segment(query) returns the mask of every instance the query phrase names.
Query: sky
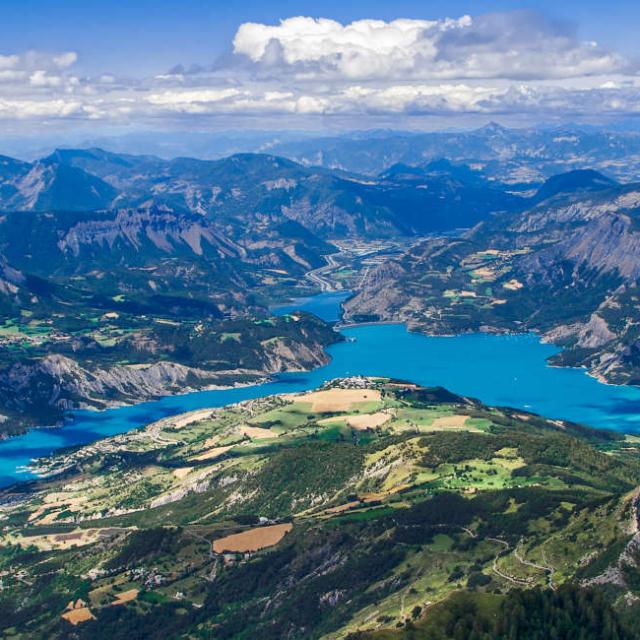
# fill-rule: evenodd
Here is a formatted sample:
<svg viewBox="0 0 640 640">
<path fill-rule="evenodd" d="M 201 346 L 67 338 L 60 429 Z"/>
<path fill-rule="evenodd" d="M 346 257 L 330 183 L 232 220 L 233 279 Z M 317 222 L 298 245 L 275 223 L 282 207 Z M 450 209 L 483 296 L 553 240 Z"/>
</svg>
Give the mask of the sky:
<svg viewBox="0 0 640 640">
<path fill-rule="evenodd" d="M 612 3 L 590 0 L 575 1 L 433 0 L 339 0 L 307 1 L 129 0 L 125 2 L 89 0 L 2 0 L 0 7 L 0 125 L 6 135 L 41 135 L 69 132 L 214 130 L 228 128 L 298 129 L 395 127 L 423 129 L 472 125 L 494 120 L 508 124 L 574 121 L 605 122 L 640 115 L 640 56 L 636 25 L 640 24 L 640 3 L 622 0 Z"/>
</svg>

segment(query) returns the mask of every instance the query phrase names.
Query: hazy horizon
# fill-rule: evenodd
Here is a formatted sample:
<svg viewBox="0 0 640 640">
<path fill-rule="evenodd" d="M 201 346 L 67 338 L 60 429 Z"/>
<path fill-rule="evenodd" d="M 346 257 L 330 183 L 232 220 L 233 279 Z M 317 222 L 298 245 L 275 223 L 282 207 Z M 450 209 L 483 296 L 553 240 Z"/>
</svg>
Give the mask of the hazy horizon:
<svg viewBox="0 0 640 640">
<path fill-rule="evenodd" d="M 610 131 L 614 132 L 625 131 L 640 133 L 640 122 L 633 120 L 620 120 L 599 124 L 566 121 L 555 123 L 526 123 L 519 126 L 502 124 L 499 118 L 491 118 L 482 123 L 465 126 L 446 126 L 422 129 L 382 127 L 343 129 L 280 129 L 234 128 L 215 130 L 176 130 L 172 131 L 143 129 L 96 132 L 66 131 L 56 135 L 44 135 L 40 134 L 5 136 L 0 140 L 0 154 L 26 161 L 33 161 L 46 156 L 58 149 L 87 149 L 96 148 L 115 153 L 138 155 L 154 155 L 164 159 L 186 156 L 203 159 L 214 159 L 237 153 L 268 153 L 271 146 L 298 142 L 336 138 L 373 138 L 381 135 L 396 136 L 418 136 L 433 133 L 470 133 L 494 124 L 512 131 L 524 130 L 551 131 L 555 130 Z"/>
<path fill-rule="evenodd" d="M 553 3 L 539 0 L 513 11 L 513 3 L 500 1 L 432 3 L 402 0 L 393 4 L 325 2 L 320 13 L 316 3 L 243 3 L 242 8 L 192 0 L 155 5 L 145 0 L 105 10 L 102 3 L 71 0 L 53 5 L 42 0 L 28 0 L 20 3 L 5 3 L 0 33 L 4 45 L 0 53 L 0 119 L 5 139 L 76 141 L 141 133 L 219 132 L 238 130 L 337 132 L 372 129 L 429 130 L 478 127 L 492 119 L 508 127 L 571 122 L 607 125 L 636 118 L 639 113 L 640 65 L 634 46 L 634 26 L 640 18 L 638 5 L 624 0 L 611 12 L 597 2 Z"/>
</svg>

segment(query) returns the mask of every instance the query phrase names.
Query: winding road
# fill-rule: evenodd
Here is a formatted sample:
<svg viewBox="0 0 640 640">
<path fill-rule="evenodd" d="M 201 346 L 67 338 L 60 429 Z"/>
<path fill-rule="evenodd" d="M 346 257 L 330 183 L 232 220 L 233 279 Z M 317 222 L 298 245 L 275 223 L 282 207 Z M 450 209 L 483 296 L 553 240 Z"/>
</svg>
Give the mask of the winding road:
<svg viewBox="0 0 640 640">
<path fill-rule="evenodd" d="M 332 254 L 326 255 L 327 264 L 319 268 L 313 270 L 307 273 L 306 277 L 315 284 L 319 286 L 322 292 L 330 292 L 336 290 L 333 284 L 323 276 L 339 266 L 335 259 L 335 256 L 340 255 L 340 252 Z"/>
<path fill-rule="evenodd" d="M 533 562 L 526 560 L 520 553 L 519 548 L 523 541 L 522 537 L 516 547 L 514 551 L 514 555 L 517 560 L 524 565 L 529 566 L 538 570 L 545 572 L 547 578 L 548 584 L 550 588 L 555 590 L 555 586 L 552 579 L 552 576 L 555 571 L 553 567 L 537 564 Z"/>
</svg>

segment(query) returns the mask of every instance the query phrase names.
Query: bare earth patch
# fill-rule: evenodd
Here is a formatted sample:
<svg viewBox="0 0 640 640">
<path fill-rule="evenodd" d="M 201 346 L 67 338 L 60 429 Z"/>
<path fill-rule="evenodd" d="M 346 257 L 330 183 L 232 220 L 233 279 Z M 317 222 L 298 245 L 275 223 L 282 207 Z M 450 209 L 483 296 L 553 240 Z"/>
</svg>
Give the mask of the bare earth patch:
<svg viewBox="0 0 640 640">
<path fill-rule="evenodd" d="M 373 492 L 365 493 L 360 496 L 363 502 L 367 503 L 370 502 L 380 501 L 404 490 L 412 486 L 409 484 L 399 484 L 385 491 L 377 492 Z"/>
<path fill-rule="evenodd" d="M 259 527 L 221 538 L 213 542 L 213 551 L 217 553 L 232 552 L 252 552 L 275 545 L 294 527 L 291 523 L 271 525 L 272 526 Z"/>
<path fill-rule="evenodd" d="M 151 433 L 155 432 L 156 434 L 163 429 L 172 430 L 179 430 L 185 427 L 198 422 L 203 421 L 212 417 L 214 410 L 210 408 L 206 409 L 201 409 L 179 414 L 158 420 L 147 425 L 146 430 Z"/>
<path fill-rule="evenodd" d="M 59 514 L 63 513 L 64 510 L 60 509 L 48 513 L 43 517 L 38 520 L 38 525 L 42 526 L 47 525 L 54 524 Z"/>
<path fill-rule="evenodd" d="M 487 280 L 491 280 L 495 279 L 496 275 L 494 270 L 487 267 L 481 267 L 474 270 L 471 274 L 479 278 Z"/>
<path fill-rule="evenodd" d="M 514 278 L 507 282 L 503 283 L 503 288 L 510 290 L 516 291 L 520 289 L 524 286 L 521 282 Z"/>
<path fill-rule="evenodd" d="M 242 426 L 240 430 L 243 435 L 247 436 L 252 439 L 263 439 L 276 437 L 278 435 L 269 429 L 256 427 Z"/>
<path fill-rule="evenodd" d="M 208 438 L 201 444 L 201 448 L 206 449 L 218 446 L 220 441 L 220 437 L 218 436 L 214 436 L 209 438 Z"/>
<path fill-rule="evenodd" d="M 469 416 L 465 415 L 453 415 L 449 416 L 444 416 L 436 418 L 433 422 L 431 426 L 435 428 L 445 428 L 449 427 L 458 428 L 465 426 L 466 421 L 468 420 Z"/>
<path fill-rule="evenodd" d="M 208 460 L 219 456 L 231 449 L 235 445 L 224 446 L 216 447 L 202 453 L 189 459 L 196 461 Z"/>
<path fill-rule="evenodd" d="M 390 420 L 392 416 L 388 413 L 384 412 L 375 412 L 377 413 L 359 415 L 353 416 L 349 416 L 346 418 L 347 424 L 353 428 L 360 430 L 364 430 L 370 428 L 375 428 L 381 426 Z"/>
<path fill-rule="evenodd" d="M 360 506 L 361 503 L 358 501 L 353 501 L 337 506 L 326 509 L 323 513 L 331 514 L 335 514 L 343 512 L 355 507 Z"/>
<path fill-rule="evenodd" d="M 15 538 L 15 542 L 23 546 L 33 545 L 42 551 L 50 551 L 56 549 L 69 549 L 75 546 L 82 546 L 94 543 L 99 539 L 100 529 L 78 529 L 68 533 L 54 534 L 49 534 L 30 536 L 19 536 Z"/>
<path fill-rule="evenodd" d="M 211 409 L 205 409 L 192 412 L 170 419 L 166 426 L 176 429 L 181 429 L 189 425 L 211 417 L 212 411 Z"/>
<path fill-rule="evenodd" d="M 115 594 L 115 598 L 116 598 L 112 604 L 112 606 L 122 605 L 127 603 L 136 599 L 139 593 L 139 589 L 131 589 L 121 593 Z"/>
<path fill-rule="evenodd" d="M 301 401 L 312 403 L 312 411 L 317 412 L 334 412 L 347 411 L 352 408 L 354 404 L 381 400 L 381 393 L 379 390 L 363 389 L 347 389 L 335 388 L 306 394 L 299 397 Z"/>
<path fill-rule="evenodd" d="M 188 475 L 193 469 L 193 467 L 183 467 L 185 468 L 181 468 L 173 470 L 173 475 L 178 479 L 182 479 Z"/>
<path fill-rule="evenodd" d="M 96 618 L 92 613 L 88 607 L 80 607 L 64 612 L 61 617 L 66 620 L 70 623 L 75 626 L 79 624 Z"/>
</svg>

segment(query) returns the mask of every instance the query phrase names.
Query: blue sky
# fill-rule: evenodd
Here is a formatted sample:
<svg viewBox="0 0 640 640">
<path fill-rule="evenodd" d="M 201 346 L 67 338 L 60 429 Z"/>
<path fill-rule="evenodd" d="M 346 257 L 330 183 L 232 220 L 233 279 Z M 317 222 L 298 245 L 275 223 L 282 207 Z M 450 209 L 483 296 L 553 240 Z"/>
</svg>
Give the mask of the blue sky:
<svg viewBox="0 0 640 640">
<path fill-rule="evenodd" d="M 293 128 L 390 126 L 424 128 L 498 120 L 507 123 L 573 120 L 607 121 L 640 115 L 640 75 L 637 27 L 640 22 L 640 3 L 623 0 L 612 3 L 590 0 L 542 0 L 520 3 L 503 0 L 385 0 L 262 1 L 148 0 L 110 1 L 86 0 L 2 0 L 0 7 L 0 123 L 8 134 L 70 129 L 204 129 L 238 127 Z"/>
<path fill-rule="evenodd" d="M 542 0 L 519 3 L 508 0 L 481 1 L 477 0 L 395 0 L 391 1 L 359 0 L 288 1 L 284 0 L 135 0 L 106 2 L 102 0 L 2 0 L 0 12 L 0 40 L 4 52 L 37 49 L 53 51 L 71 49 L 80 52 L 80 66 L 89 72 L 104 71 L 122 72 L 134 70 L 140 73 L 158 73 L 178 63 L 207 63 L 228 48 L 238 25 L 248 21 L 275 23 L 281 19 L 296 15 L 331 18 L 344 22 L 367 18 L 390 20 L 400 17 L 429 19 L 516 9 L 533 9 L 574 24 L 582 38 L 593 39 L 631 54 L 637 53 L 640 1 L 621 0 L 611 3 L 600 0 Z"/>
</svg>

